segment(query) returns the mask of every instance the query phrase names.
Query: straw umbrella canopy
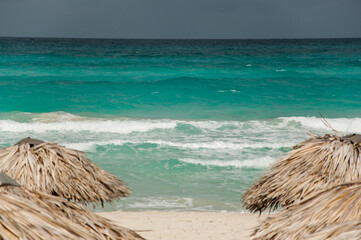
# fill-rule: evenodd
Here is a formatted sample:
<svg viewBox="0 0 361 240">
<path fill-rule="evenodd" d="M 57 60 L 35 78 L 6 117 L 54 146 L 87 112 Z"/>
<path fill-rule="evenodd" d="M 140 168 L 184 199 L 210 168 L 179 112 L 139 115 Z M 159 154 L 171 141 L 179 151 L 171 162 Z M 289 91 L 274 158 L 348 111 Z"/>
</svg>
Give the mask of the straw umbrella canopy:
<svg viewBox="0 0 361 240">
<path fill-rule="evenodd" d="M 7 239 L 11 240 L 16 239 L 80 239 L 135 240 L 142 240 L 143 238 L 131 230 L 117 226 L 110 221 L 103 218 L 92 213 L 85 207 L 68 201 L 62 198 L 26 189 L 20 186 L 3 173 L 0 173 L 0 239 Z"/>
<path fill-rule="evenodd" d="M 361 240 L 361 222 L 360 220 L 356 220 L 354 221 L 344 222 L 332 224 L 319 231 L 312 234 L 306 235 L 304 239 L 307 240 Z"/>
<path fill-rule="evenodd" d="M 287 239 L 300 240 L 304 238 L 307 234 L 311 234 L 320 230 L 330 224 L 334 223 L 351 221 L 356 220 L 360 220 L 361 214 L 361 182 L 356 182 L 352 183 L 346 183 L 324 191 L 322 191 L 312 197 L 293 205 L 278 213 L 272 215 L 265 220 L 258 226 L 253 234 L 253 240 L 279 240 Z"/>
<path fill-rule="evenodd" d="M 361 150 L 361 135 L 355 134 L 342 137 L 331 135 L 326 135 L 322 137 L 313 136 L 313 138 L 298 144 L 283 158 L 278 161 L 272 166 L 270 171 L 263 176 L 253 185 L 249 188 L 243 196 L 243 202 L 248 210 L 263 212 L 266 208 L 275 209 L 280 206 L 286 206 L 300 201 L 311 196 L 316 193 L 325 189 L 344 183 L 361 180 L 361 158 L 360 154 Z"/>
<path fill-rule="evenodd" d="M 56 143 L 50 143 L 30 138 L 26 138 L 12 146 L 0 149 L 0 171 L 3 171 L 20 184 L 26 188 L 44 192 L 78 202 L 86 204 L 90 202 L 102 204 L 116 198 L 128 196 L 130 191 L 126 184 L 113 175 L 100 168 L 86 158 L 85 153 L 61 146 Z"/>
</svg>

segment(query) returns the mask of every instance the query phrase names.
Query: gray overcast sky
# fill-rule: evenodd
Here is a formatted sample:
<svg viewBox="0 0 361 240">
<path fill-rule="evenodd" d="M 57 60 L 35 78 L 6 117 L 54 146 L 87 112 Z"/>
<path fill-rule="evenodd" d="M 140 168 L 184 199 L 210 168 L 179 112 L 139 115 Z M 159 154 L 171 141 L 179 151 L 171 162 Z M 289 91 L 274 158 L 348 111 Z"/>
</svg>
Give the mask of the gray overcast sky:
<svg viewBox="0 0 361 240">
<path fill-rule="evenodd" d="M 0 36 L 51 37 L 78 37 L 101 38 L 320 38 L 343 37 L 361 37 L 361 0 L 0 0 Z"/>
</svg>

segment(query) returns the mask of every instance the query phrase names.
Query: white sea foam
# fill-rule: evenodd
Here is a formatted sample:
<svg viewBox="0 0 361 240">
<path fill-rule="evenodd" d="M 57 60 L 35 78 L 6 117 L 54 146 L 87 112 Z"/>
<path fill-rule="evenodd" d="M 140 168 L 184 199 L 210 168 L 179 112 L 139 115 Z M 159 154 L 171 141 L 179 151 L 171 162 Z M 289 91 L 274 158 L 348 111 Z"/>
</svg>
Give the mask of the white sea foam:
<svg viewBox="0 0 361 240">
<path fill-rule="evenodd" d="M 46 123 L 42 122 L 22 123 L 10 120 L 0 120 L 0 131 L 17 132 L 36 132 L 43 133 L 49 131 L 60 131 L 58 132 L 71 131 L 76 132 L 87 131 L 100 133 L 101 132 L 117 133 L 126 134 L 133 132 L 144 132 L 156 129 L 168 129 L 176 127 L 178 121 L 164 120 L 145 120 L 141 121 L 133 120 L 98 120 L 90 121 L 92 120 L 80 121 L 65 121 Z"/>
<path fill-rule="evenodd" d="M 283 69 L 278 69 L 274 71 L 278 72 L 285 72 L 287 70 Z"/>
<path fill-rule="evenodd" d="M 31 114 L 30 122 L 19 122 L 12 120 L 0 120 L 0 131 L 3 137 L 16 136 L 10 142 L 18 141 L 18 136 L 24 134 L 38 135 L 43 138 L 56 133 L 71 135 L 71 142 L 65 140 L 65 145 L 76 149 L 85 150 L 93 149 L 98 145 L 123 145 L 127 143 L 135 144 L 148 143 L 185 149 L 223 149 L 242 150 L 248 148 L 254 149 L 261 148 L 268 148 L 277 149 L 291 146 L 308 138 L 305 132 L 324 133 L 332 133 L 332 130 L 325 125 L 320 118 L 312 117 L 283 117 L 275 119 L 244 121 L 195 121 L 160 119 L 122 119 L 88 118 L 62 112 L 41 114 Z M 327 120 L 333 128 L 341 133 L 350 132 L 361 133 L 361 118 L 336 118 Z M 184 125 L 190 125 L 201 130 L 201 134 L 190 134 L 182 131 Z M 86 141 L 76 140 L 82 138 L 76 137 L 75 133 L 86 137 Z M 156 129 L 161 129 L 161 132 L 155 132 Z"/>
<path fill-rule="evenodd" d="M 251 148 L 255 149 L 262 148 L 271 148 L 276 149 L 286 147 L 290 147 L 294 145 L 289 142 L 260 142 L 238 143 L 224 142 L 220 141 L 206 142 L 176 142 L 160 140 L 145 140 L 141 141 L 123 140 L 111 140 L 107 141 L 93 141 L 73 143 L 63 143 L 61 144 L 67 147 L 84 151 L 91 150 L 98 146 L 113 145 L 117 145 L 121 146 L 125 144 L 142 144 L 146 143 L 151 144 L 156 144 L 160 146 L 174 147 L 182 149 L 220 149 L 241 150 L 247 148 Z"/>
<path fill-rule="evenodd" d="M 259 142 L 237 143 L 225 142 L 221 141 L 205 142 L 200 142 L 184 143 L 164 141 L 153 141 L 149 143 L 154 143 L 156 144 L 169 146 L 183 148 L 198 149 L 202 148 L 211 149 L 227 149 L 240 150 L 246 148 L 275 148 L 288 147 L 293 146 L 286 143 L 279 143 L 271 142 L 273 143 Z"/>
<path fill-rule="evenodd" d="M 137 201 L 128 204 L 127 208 L 144 209 L 189 209 L 193 208 L 193 199 L 191 198 L 180 198 L 182 197 L 165 198 L 157 197 L 159 198 L 153 197 L 150 197 L 146 198 L 138 198 Z"/>
<path fill-rule="evenodd" d="M 83 130 L 99 132 L 130 132 L 134 129 L 138 129 L 142 131 L 154 128 L 172 128 L 180 124 L 189 124 L 202 129 L 206 129 L 215 130 L 226 125 L 241 128 L 244 124 L 248 125 L 250 130 L 262 127 L 270 128 L 287 126 L 290 121 L 314 122 L 317 118 L 313 117 L 287 117 L 275 119 L 263 120 L 239 121 L 217 121 L 211 120 L 189 121 L 181 120 L 159 119 L 135 119 L 121 118 L 117 119 L 84 117 L 64 112 L 52 112 L 50 113 L 21 113 L 27 115 L 31 115 L 30 122 L 20 122 L 12 120 L 0 120 L 0 130 L 9 131 L 44 131 L 58 129 L 68 131 L 85 131 Z M 332 119 L 329 121 L 342 121 L 340 122 L 350 121 L 350 119 Z M 236 92 L 240 92 L 234 89 L 228 91 Z M 218 90 L 222 92 L 227 90 Z M 359 121 L 361 119 L 354 119 Z"/>
<path fill-rule="evenodd" d="M 263 168 L 267 167 L 275 161 L 275 159 L 271 157 L 260 157 L 262 158 L 257 158 L 250 160 L 232 160 L 228 161 L 222 160 L 203 160 L 199 159 L 183 158 L 179 159 L 179 161 L 197 165 L 208 166 L 228 167 L 245 168 Z"/>
<path fill-rule="evenodd" d="M 116 145 L 122 145 L 126 142 L 124 141 L 118 140 L 115 140 L 111 141 L 97 141 L 80 142 L 70 143 L 64 142 L 66 143 L 61 143 L 61 145 L 65 145 L 64 146 L 72 149 L 76 149 L 82 151 L 91 151 L 95 150 L 96 145 L 97 146 Z"/>
<path fill-rule="evenodd" d="M 121 133 L 144 132 L 156 129 L 170 129 L 174 128 L 179 124 L 189 124 L 202 129 L 210 129 L 214 130 L 226 124 L 230 124 L 239 125 L 240 122 L 234 121 L 187 121 L 181 120 L 159 119 L 155 120 L 149 119 L 115 119 L 87 118 L 67 113 L 61 114 L 57 113 L 51 114 L 52 113 L 43 114 L 32 114 L 33 116 L 30 122 L 20 122 L 12 120 L 0 120 L 0 131 L 17 132 L 28 132 L 30 131 L 35 132 L 58 131 L 72 131 L 77 132 L 81 131 L 98 132 Z"/>
<path fill-rule="evenodd" d="M 348 132 L 357 133 L 361 133 L 361 118 L 328 118 L 327 121 L 332 127 L 333 128 L 343 134 L 344 133 Z M 287 123 L 290 123 L 295 122 L 300 124 L 305 127 L 311 129 L 328 130 L 328 132 L 332 132 L 332 130 L 324 124 L 321 118 L 311 117 L 281 117 L 283 118 L 278 118 L 280 119 Z"/>
<path fill-rule="evenodd" d="M 134 209 L 154 210 L 160 210 L 171 209 L 173 212 L 178 210 L 183 211 L 189 209 L 193 211 L 216 211 L 224 213 L 235 210 L 238 212 L 247 212 L 247 211 L 240 209 L 240 203 L 238 202 L 234 203 L 221 201 L 217 200 L 200 198 L 178 197 L 163 197 L 141 197 L 126 199 L 121 202 L 127 202 L 125 209 L 130 210 L 130 211 Z M 117 207 L 124 209 L 124 204 L 122 204 Z"/>
<path fill-rule="evenodd" d="M 39 113 L 32 114 L 33 116 L 32 121 L 35 122 L 39 122 L 50 123 L 64 121 L 83 121 L 87 119 L 87 118 L 69 113 L 60 111 L 59 112 Z"/>
</svg>

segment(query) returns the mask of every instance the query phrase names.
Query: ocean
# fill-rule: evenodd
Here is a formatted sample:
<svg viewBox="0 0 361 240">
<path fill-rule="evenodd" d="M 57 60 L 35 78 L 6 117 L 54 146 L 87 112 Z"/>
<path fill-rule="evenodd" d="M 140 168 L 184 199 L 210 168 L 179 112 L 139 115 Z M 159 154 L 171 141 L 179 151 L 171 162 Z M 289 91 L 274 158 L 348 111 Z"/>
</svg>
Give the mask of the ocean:
<svg viewBox="0 0 361 240">
<path fill-rule="evenodd" d="M 9 146 L 28 136 L 46 141 L 57 142 L 65 146 L 86 152 L 91 160 L 127 183 L 132 190 L 131 196 L 95 210 L 104 211 L 120 210 L 129 211 L 164 210 L 169 211 L 245 211 L 241 202 L 242 193 L 268 169 L 273 162 L 286 155 L 292 146 L 309 138 L 308 133 L 323 135 L 332 132 L 321 120 L 321 116 L 325 117 L 332 127 L 343 134 L 353 132 L 361 133 L 361 39 L 252 40 L 133 40 L 77 39 L 0 38 L 0 147 Z"/>
</svg>

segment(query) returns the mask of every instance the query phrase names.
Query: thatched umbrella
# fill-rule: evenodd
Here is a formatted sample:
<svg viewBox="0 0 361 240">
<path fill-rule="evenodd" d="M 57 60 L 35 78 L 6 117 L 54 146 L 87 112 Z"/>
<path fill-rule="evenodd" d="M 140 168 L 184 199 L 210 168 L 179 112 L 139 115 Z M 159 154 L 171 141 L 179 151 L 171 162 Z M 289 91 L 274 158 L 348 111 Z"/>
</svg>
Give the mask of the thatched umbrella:
<svg viewBox="0 0 361 240">
<path fill-rule="evenodd" d="M 344 222 L 332 224 L 319 231 L 312 234 L 306 235 L 304 239 L 307 240 L 361 240 L 361 220 L 354 220 L 356 221 Z"/>
<path fill-rule="evenodd" d="M 102 204 L 111 200 L 122 196 L 126 196 L 130 193 L 126 184 L 113 175 L 100 168 L 86 158 L 85 153 L 61 146 L 56 143 L 49 143 L 34 139 L 26 138 L 12 146 L 0 149 L 0 171 L 3 171 L 20 184 L 30 189 L 37 190 L 78 202 L 84 203 L 93 202 Z"/>
<path fill-rule="evenodd" d="M 253 240 L 281 240 L 288 239 L 299 240 L 304 238 L 307 234 L 311 234 L 320 230 L 330 224 L 334 223 L 351 221 L 356 220 L 360 220 L 361 216 L 361 182 L 354 182 L 340 185 L 330 189 L 320 192 L 312 197 L 293 205 L 278 213 L 271 215 L 258 226 L 253 234 Z"/>
<path fill-rule="evenodd" d="M 62 198 L 34 191 L 21 187 L 16 183 L 8 178 L 5 174 L 1 173 L 0 176 L 0 239 L 91 239 L 124 240 L 140 240 L 144 239 L 131 230 L 120 227 L 105 219 L 92 213 L 86 207 L 68 201 Z"/>
<path fill-rule="evenodd" d="M 344 183 L 361 180 L 361 135 L 353 134 L 344 137 L 340 137 L 331 135 L 326 135 L 322 137 L 313 136 L 313 138 L 298 144 L 283 158 L 278 161 L 272 166 L 270 171 L 259 179 L 256 183 L 249 188 L 243 196 L 243 202 L 247 209 L 261 212 L 268 207 L 272 210 L 280 206 L 286 206 L 300 201 L 322 190 Z"/>
</svg>

